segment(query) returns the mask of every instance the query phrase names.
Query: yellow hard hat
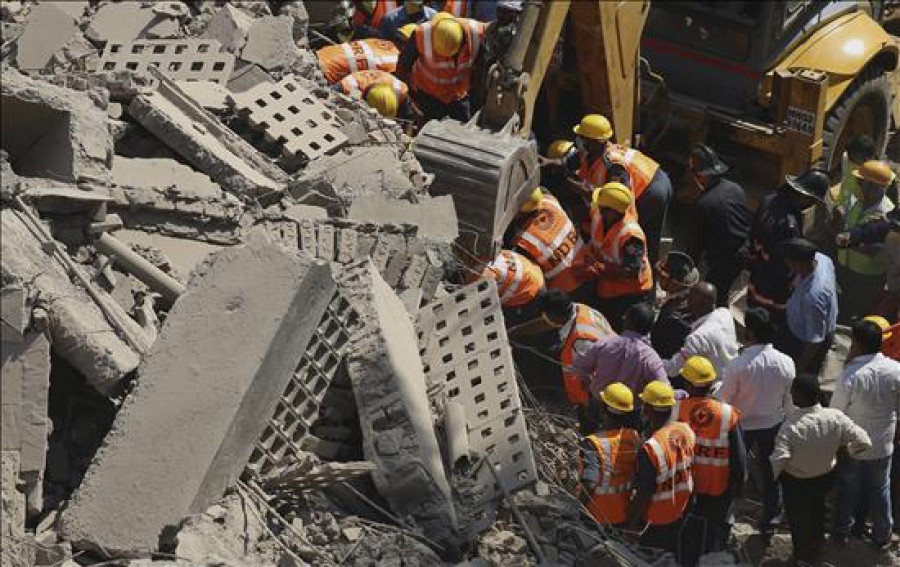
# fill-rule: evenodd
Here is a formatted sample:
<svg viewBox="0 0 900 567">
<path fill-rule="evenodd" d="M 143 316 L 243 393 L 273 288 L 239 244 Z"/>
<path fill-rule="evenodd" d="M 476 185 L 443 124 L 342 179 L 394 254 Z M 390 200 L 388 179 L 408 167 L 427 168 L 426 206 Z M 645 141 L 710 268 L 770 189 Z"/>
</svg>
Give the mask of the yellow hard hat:
<svg viewBox="0 0 900 567">
<path fill-rule="evenodd" d="M 431 20 L 432 24 L 436 24 L 442 20 L 450 18 L 456 18 L 450 13 L 445 11 L 441 11 L 436 14 Z"/>
<path fill-rule="evenodd" d="M 450 57 L 456 55 L 461 49 L 465 33 L 462 25 L 456 18 L 444 18 L 436 23 L 434 29 L 434 49 L 437 54 L 443 57 Z"/>
<path fill-rule="evenodd" d="M 528 213 L 534 211 L 540 204 L 543 197 L 543 192 L 541 187 L 534 189 L 528 200 L 523 203 L 520 209 L 522 213 Z"/>
<path fill-rule="evenodd" d="M 368 104 L 379 112 L 383 117 L 393 118 L 397 116 L 399 105 L 399 100 L 392 86 L 386 83 L 384 84 L 377 84 L 370 88 L 366 95 L 365 99 Z"/>
<path fill-rule="evenodd" d="M 891 326 L 890 322 L 885 318 L 881 316 L 871 315 L 872 316 L 867 316 L 862 320 L 874 323 L 881 329 L 883 336 L 882 335 L 883 340 L 889 340 L 892 336 L 892 332 L 889 330 Z"/>
<path fill-rule="evenodd" d="M 632 391 L 625 385 L 619 382 L 615 382 L 606 387 L 600 394 L 601 399 L 614 413 L 627 413 L 633 411 L 634 407 L 634 397 Z"/>
<path fill-rule="evenodd" d="M 601 207 L 614 209 L 623 215 L 633 203 L 634 199 L 632 194 L 628 187 L 619 182 L 609 182 L 599 189 L 596 189 L 592 195 L 591 207 L 596 210 Z"/>
<path fill-rule="evenodd" d="M 411 23 L 401 26 L 398 30 L 398 34 L 405 39 L 409 40 L 418 27 L 417 24 Z"/>
<path fill-rule="evenodd" d="M 558 159 L 567 155 L 574 146 L 574 142 L 567 140 L 560 139 L 552 142 L 549 146 L 547 152 L 547 157 L 551 159 Z"/>
<path fill-rule="evenodd" d="M 675 404 L 675 396 L 674 391 L 670 385 L 664 382 L 658 381 L 652 381 L 645 386 L 639 397 L 645 404 L 658 408 L 672 408 Z"/>
<path fill-rule="evenodd" d="M 590 114 L 583 117 L 579 125 L 575 126 L 573 130 L 575 134 L 590 139 L 601 141 L 606 141 L 612 138 L 614 132 L 608 119 L 604 116 L 597 114 Z"/>
<path fill-rule="evenodd" d="M 889 165 L 885 161 L 869 160 L 862 164 L 859 168 L 852 171 L 853 176 L 858 179 L 870 182 L 880 186 L 887 186 L 894 180 L 894 174 Z"/>
<path fill-rule="evenodd" d="M 683 377 L 694 386 L 701 386 L 708 385 L 717 379 L 716 371 L 710 360 L 702 356 L 692 356 L 687 359 L 682 368 L 680 374 Z"/>
</svg>

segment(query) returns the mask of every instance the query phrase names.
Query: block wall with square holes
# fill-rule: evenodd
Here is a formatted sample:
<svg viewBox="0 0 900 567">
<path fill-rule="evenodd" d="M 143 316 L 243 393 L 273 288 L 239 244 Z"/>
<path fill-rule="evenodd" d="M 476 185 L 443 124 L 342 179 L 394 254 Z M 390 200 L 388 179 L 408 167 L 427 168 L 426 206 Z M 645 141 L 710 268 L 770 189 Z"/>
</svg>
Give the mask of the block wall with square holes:
<svg viewBox="0 0 900 567">
<path fill-rule="evenodd" d="M 138 40 L 128 43 L 107 43 L 98 66 L 100 72 L 131 71 L 144 71 L 151 67 L 156 68 L 172 80 L 195 81 L 210 81 L 226 85 L 233 70 L 235 59 L 232 54 L 221 51 L 221 44 L 216 40 L 178 39 L 180 40 Z"/>
<path fill-rule="evenodd" d="M 245 92 L 233 95 L 236 108 L 246 114 L 247 118 L 254 127 L 262 130 L 267 141 L 281 143 L 284 155 L 304 157 L 310 160 L 338 149 L 347 142 L 347 138 L 340 130 L 341 123 L 331 110 L 301 85 L 293 76 L 289 75 L 276 84 L 266 83 L 260 84 Z"/>
<path fill-rule="evenodd" d="M 500 476 L 506 488 L 512 491 L 528 486 L 537 480 L 537 471 L 520 400 L 512 354 L 505 327 L 499 298 L 494 281 L 479 281 L 456 291 L 447 297 L 423 307 L 415 318 L 420 351 L 429 385 L 435 391 L 442 391 L 437 386 L 442 386 L 447 400 L 459 402 L 465 410 L 470 450 L 487 458 L 499 468 Z M 482 485 L 492 487 L 479 502 L 484 508 L 475 518 L 485 528 L 491 522 L 486 513 L 502 495 L 489 470 L 482 467 L 478 474 Z"/>
</svg>

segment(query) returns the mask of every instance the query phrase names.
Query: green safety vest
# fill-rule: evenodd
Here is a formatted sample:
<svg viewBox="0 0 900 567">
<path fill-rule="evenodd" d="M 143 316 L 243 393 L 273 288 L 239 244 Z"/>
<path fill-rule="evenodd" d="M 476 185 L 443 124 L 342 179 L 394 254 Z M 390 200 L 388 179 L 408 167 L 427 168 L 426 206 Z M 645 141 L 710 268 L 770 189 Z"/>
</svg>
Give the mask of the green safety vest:
<svg viewBox="0 0 900 567">
<path fill-rule="evenodd" d="M 868 254 L 854 248 L 843 248 L 838 250 L 837 259 L 839 264 L 849 270 L 859 274 L 876 276 L 886 274 L 886 268 L 885 263 L 880 253 Z M 848 212 L 844 225 L 844 231 L 849 231 L 854 228 L 883 217 L 888 212 L 893 209 L 893 203 L 886 195 L 879 204 L 863 210 L 861 201 L 857 201 Z"/>
</svg>

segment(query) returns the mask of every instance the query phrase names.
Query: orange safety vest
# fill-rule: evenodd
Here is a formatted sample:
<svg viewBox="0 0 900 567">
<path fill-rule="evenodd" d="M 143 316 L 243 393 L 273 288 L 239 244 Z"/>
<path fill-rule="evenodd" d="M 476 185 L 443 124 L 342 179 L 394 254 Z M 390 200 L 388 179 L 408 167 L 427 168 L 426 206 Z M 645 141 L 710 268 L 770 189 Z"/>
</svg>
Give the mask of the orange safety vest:
<svg viewBox="0 0 900 567">
<path fill-rule="evenodd" d="M 315 52 L 324 75 L 329 84 L 335 84 L 350 74 L 363 70 L 376 69 L 390 73 L 396 70 L 399 53 L 399 49 L 391 41 L 379 39 L 362 39 L 331 46 L 323 47 Z"/>
<path fill-rule="evenodd" d="M 501 250 L 500 255 L 484 270 L 483 277 L 493 279 L 497 282 L 501 303 L 504 307 L 515 307 L 528 304 L 535 300 L 544 287 L 544 275 L 540 268 L 526 257 L 513 251 Z"/>
<path fill-rule="evenodd" d="M 401 107 L 408 98 L 408 88 L 406 84 L 391 74 L 387 72 L 375 69 L 371 70 L 359 71 L 347 76 L 340 81 L 341 88 L 344 93 L 355 98 L 363 98 L 367 92 L 372 86 L 380 84 L 390 84 L 398 98 Z"/>
<path fill-rule="evenodd" d="M 452 14 L 457 17 L 467 17 L 469 14 L 468 0 L 445 0 L 443 8 L 441 11 Z"/>
<path fill-rule="evenodd" d="M 627 242 L 636 238 L 645 244 L 639 272 L 637 277 L 623 277 L 616 275 L 600 275 L 597 284 L 597 295 L 602 298 L 611 298 L 639 294 L 649 291 L 653 288 L 653 276 L 647 253 L 646 238 L 644 233 L 637 221 L 637 214 L 632 207 L 621 221 L 615 224 L 611 231 L 605 232 L 599 211 L 592 209 L 590 215 L 591 219 L 591 248 L 596 259 L 602 263 L 617 266 L 622 264 L 622 252 Z"/>
<path fill-rule="evenodd" d="M 435 24 L 431 22 L 420 25 L 415 34 L 418 56 L 413 66 L 412 79 L 414 90 L 423 92 L 446 104 L 453 103 L 466 97 L 470 91 L 472 69 L 482 42 L 485 25 L 474 20 L 459 18 L 465 32 L 464 42 L 460 51 L 455 57 L 442 57 L 434 51 L 432 38 Z"/>
<path fill-rule="evenodd" d="M 593 189 L 601 187 L 608 181 L 607 176 L 608 168 L 615 164 L 623 166 L 628 172 L 630 179 L 630 188 L 636 200 L 640 198 L 650 183 L 659 168 L 659 164 L 638 150 L 611 143 L 609 143 L 603 156 L 595 160 L 593 164 L 588 164 L 585 154 L 581 156 L 581 163 L 578 174 L 580 179 L 587 183 Z"/>
<path fill-rule="evenodd" d="M 672 418 L 689 425 L 696 435 L 696 445 L 693 466 L 696 492 L 703 495 L 718 496 L 724 493 L 729 487 L 729 463 L 730 449 L 728 435 L 739 421 L 739 411 L 730 405 L 708 397 L 692 398 L 677 401 L 672 413 Z"/>
<path fill-rule="evenodd" d="M 574 346 L 577 341 L 584 340 L 595 342 L 600 339 L 614 334 L 608 322 L 604 316 L 587 305 L 575 303 L 575 315 L 559 330 L 562 346 L 560 353 L 560 360 L 563 367 L 562 374 L 564 390 L 570 403 L 576 405 L 586 405 L 590 396 L 587 386 L 588 378 L 578 376 L 572 369 L 575 354 Z"/>
<path fill-rule="evenodd" d="M 624 428 L 622 429 L 605 431 L 586 437 L 592 444 L 598 456 L 600 475 L 587 506 L 596 521 L 602 524 L 619 524 L 626 521 L 634 477 L 637 466 L 637 454 L 641 444 L 640 434 L 632 429 Z"/>
<path fill-rule="evenodd" d="M 536 210 L 531 215 L 524 229 L 514 240 L 513 244 L 526 252 L 543 270 L 547 287 L 567 292 L 575 291 L 582 283 L 578 274 L 582 273 L 588 252 L 574 225 L 555 197 L 545 194 Z"/>
<path fill-rule="evenodd" d="M 367 25 L 377 29 L 380 25 L 382 18 L 387 14 L 399 7 L 397 0 L 377 0 L 375 8 L 371 16 L 367 15 L 358 8 L 356 8 L 352 21 L 353 26 L 360 26 Z"/>
<path fill-rule="evenodd" d="M 678 422 L 671 422 L 659 429 L 643 445 L 656 471 L 656 489 L 647 512 L 647 522 L 656 525 L 665 525 L 676 521 L 680 518 L 688 504 L 694 488 L 692 465 L 696 436 L 688 425 Z"/>
<path fill-rule="evenodd" d="M 890 327 L 888 332 L 891 332 L 891 337 L 885 341 L 883 341 L 882 347 L 882 351 L 884 355 L 895 360 L 900 361 L 900 323 L 898 323 Z"/>
</svg>

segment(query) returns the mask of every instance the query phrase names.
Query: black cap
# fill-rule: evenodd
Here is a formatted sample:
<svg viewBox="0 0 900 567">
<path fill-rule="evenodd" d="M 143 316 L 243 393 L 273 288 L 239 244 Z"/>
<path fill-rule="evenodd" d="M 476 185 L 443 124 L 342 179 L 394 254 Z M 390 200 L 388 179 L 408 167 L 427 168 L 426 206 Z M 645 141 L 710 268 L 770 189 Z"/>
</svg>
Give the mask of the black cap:
<svg viewBox="0 0 900 567">
<path fill-rule="evenodd" d="M 812 261 L 818 251 L 818 247 L 812 242 L 804 238 L 792 238 L 782 243 L 782 248 L 783 254 L 787 259 L 799 261 Z"/>
<path fill-rule="evenodd" d="M 694 285 L 699 282 L 700 276 L 692 259 L 688 254 L 678 251 L 670 251 L 667 255 L 663 264 L 662 268 L 668 275 L 672 279 L 682 284 L 690 286 Z"/>
<path fill-rule="evenodd" d="M 900 204 L 891 211 L 887 213 L 887 219 L 890 224 L 892 230 L 896 231 L 900 231 Z"/>
<path fill-rule="evenodd" d="M 826 171 L 816 169 L 812 169 L 799 176 L 787 175 L 785 179 L 788 186 L 794 190 L 804 195 L 819 201 L 824 201 L 824 198 L 831 184 L 830 179 Z"/>
<path fill-rule="evenodd" d="M 724 174 L 729 171 L 729 167 L 717 154 L 712 148 L 703 144 L 700 144 L 692 151 L 691 156 L 695 163 L 694 168 L 695 174 L 711 177 L 719 176 Z"/>
</svg>

